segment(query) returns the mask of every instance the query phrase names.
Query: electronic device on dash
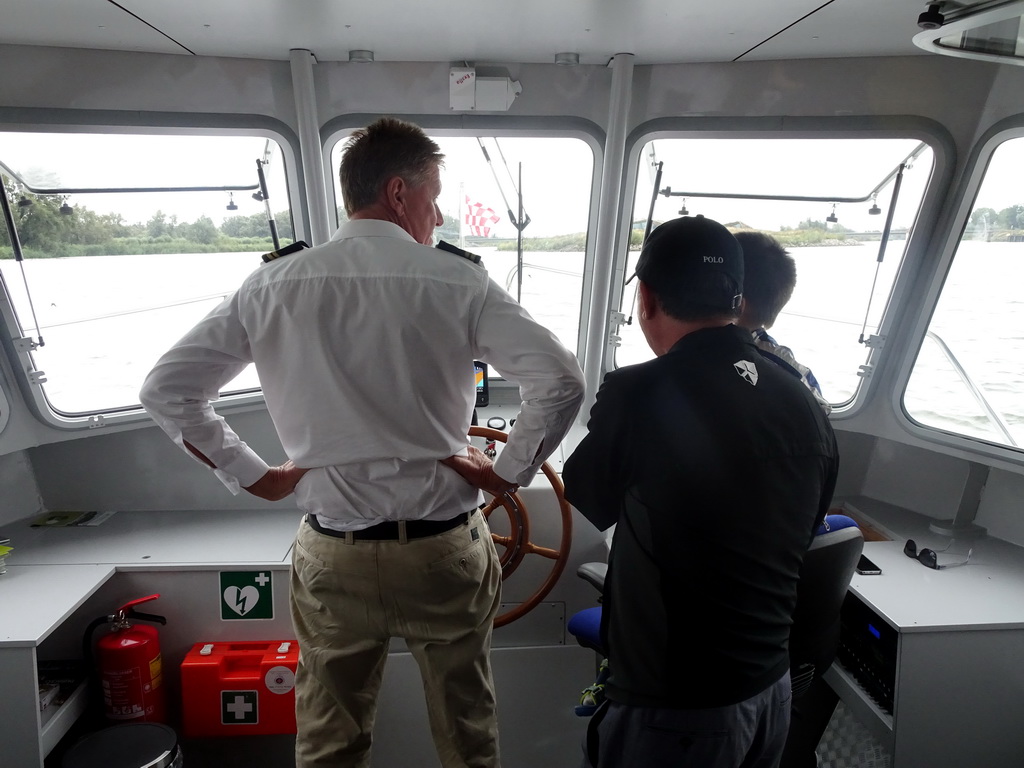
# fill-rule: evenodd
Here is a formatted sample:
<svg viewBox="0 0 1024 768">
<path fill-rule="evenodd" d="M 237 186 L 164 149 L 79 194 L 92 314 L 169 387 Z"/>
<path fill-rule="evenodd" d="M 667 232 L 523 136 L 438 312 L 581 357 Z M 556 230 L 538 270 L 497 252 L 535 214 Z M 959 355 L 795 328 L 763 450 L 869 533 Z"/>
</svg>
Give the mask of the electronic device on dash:
<svg viewBox="0 0 1024 768">
<path fill-rule="evenodd" d="M 476 397 L 475 404 L 476 407 L 483 407 L 489 405 L 489 395 L 488 374 L 487 363 L 474 360 Z"/>
<path fill-rule="evenodd" d="M 856 568 L 856 572 L 861 575 L 878 575 L 882 573 L 881 568 L 868 558 L 861 554 Z"/>
</svg>

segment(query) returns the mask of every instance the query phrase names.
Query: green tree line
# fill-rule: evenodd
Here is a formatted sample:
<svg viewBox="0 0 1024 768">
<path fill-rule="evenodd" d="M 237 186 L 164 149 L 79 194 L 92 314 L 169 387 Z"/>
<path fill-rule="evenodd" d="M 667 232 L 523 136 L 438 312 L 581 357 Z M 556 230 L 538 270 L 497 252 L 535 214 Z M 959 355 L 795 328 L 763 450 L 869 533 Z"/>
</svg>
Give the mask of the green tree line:
<svg viewBox="0 0 1024 768">
<path fill-rule="evenodd" d="M 783 226 L 778 232 L 768 232 L 785 247 L 801 247 L 852 242 L 847 236 L 852 231 L 835 223 L 829 227 L 826 222 L 807 219 L 794 228 Z M 586 250 L 587 233 L 574 233 L 544 238 L 524 238 L 523 249 L 529 251 L 558 252 L 578 252 Z M 646 228 L 646 221 L 633 221 L 629 245 L 630 250 L 639 250 L 642 245 Z M 508 240 L 503 240 L 495 244 L 497 249 L 503 251 L 517 250 L 517 242 Z M 725 225 L 733 232 L 751 228 L 741 222 L 730 222 Z M 661 222 L 654 222 L 655 227 Z"/>
<path fill-rule="evenodd" d="M 128 223 L 119 213 L 99 214 L 80 204 L 69 206 L 61 195 L 30 195 L 5 178 L 4 192 L 10 204 L 25 258 L 162 253 L 190 253 L 269 250 L 274 247 L 265 213 L 229 216 L 218 226 L 206 215 L 188 223 L 158 210 L 146 222 Z M 778 232 L 769 232 L 786 247 L 795 247 L 847 243 L 850 230 L 839 225 L 807 218 L 795 227 L 782 226 Z M 967 228 L 973 232 L 983 231 L 990 240 L 1009 239 L 1016 231 L 1024 230 L 1024 205 L 1014 205 L 999 211 L 989 208 L 978 208 L 972 214 Z M 587 233 L 581 232 L 549 237 L 523 237 L 524 250 L 551 252 L 580 252 L 586 249 Z M 291 211 L 285 210 L 274 214 L 280 241 L 284 244 L 294 240 Z M 459 222 L 456 215 L 444 213 L 444 224 L 436 231 L 436 238 L 457 242 L 459 235 Z M 633 222 L 630 238 L 630 249 L 638 249 L 642 242 L 646 222 Z M 10 234 L 4 226 L 0 230 L 0 258 L 13 258 Z M 500 250 L 516 250 L 517 244 L 513 239 L 494 242 Z M 726 224 L 733 231 L 747 227 L 740 221 Z M 339 222 L 347 218 L 339 208 Z"/>
<path fill-rule="evenodd" d="M 128 223 L 119 213 L 99 214 L 82 205 L 69 206 L 60 195 L 34 195 L 21 192 L 12 182 L 5 182 L 5 193 L 9 202 L 25 258 L 162 253 L 190 253 L 269 250 L 274 246 L 265 213 L 227 217 L 218 227 L 208 216 L 201 216 L 193 222 L 179 221 L 177 217 L 158 210 L 146 222 Z M 294 233 L 290 210 L 273 214 L 281 243 L 294 241 Z M 13 258 L 13 251 L 10 234 L 5 226 L 0 228 L 0 258 Z"/>
<path fill-rule="evenodd" d="M 991 208 L 978 208 L 973 211 L 968 224 L 972 229 L 987 228 L 991 230 L 1019 230 L 1024 229 L 1024 205 L 1013 205 L 998 212 Z"/>
</svg>

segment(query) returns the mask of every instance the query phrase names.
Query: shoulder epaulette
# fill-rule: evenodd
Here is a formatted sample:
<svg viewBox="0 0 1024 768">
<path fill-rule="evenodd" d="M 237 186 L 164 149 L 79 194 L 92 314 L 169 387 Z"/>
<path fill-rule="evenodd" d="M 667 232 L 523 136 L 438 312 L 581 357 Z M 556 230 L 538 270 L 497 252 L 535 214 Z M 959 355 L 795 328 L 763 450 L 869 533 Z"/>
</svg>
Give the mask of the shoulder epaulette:
<svg viewBox="0 0 1024 768">
<path fill-rule="evenodd" d="M 468 260 L 476 264 L 481 264 L 481 258 L 479 255 L 471 253 L 460 248 L 445 241 L 441 240 L 435 245 L 439 249 L 452 253 Z"/>
<path fill-rule="evenodd" d="M 305 241 L 300 240 L 279 249 L 262 255 L 262 259 L 264 263 L 268 263 L 274 260 L 291 254 L 310 247 Z"/>
</svg>

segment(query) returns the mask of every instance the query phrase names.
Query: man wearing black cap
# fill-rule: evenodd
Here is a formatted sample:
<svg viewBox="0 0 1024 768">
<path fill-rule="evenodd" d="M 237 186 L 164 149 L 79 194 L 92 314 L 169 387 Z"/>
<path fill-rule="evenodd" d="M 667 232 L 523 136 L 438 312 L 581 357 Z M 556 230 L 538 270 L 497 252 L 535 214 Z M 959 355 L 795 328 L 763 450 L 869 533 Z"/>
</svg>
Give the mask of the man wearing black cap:
<svg viewBox="0 0 1024 768">
<path fill-rule="evenodd" d="M 593 717 L 584 766 L 619 768 L 775 766 L 787 734 L 790 692 L 787 644 L 802 557 L 831 500 L 838 464 L 834 432 L 809 391 L 794 377 L 761 357 L 748 331 L 735 326 L 742 290 L 744 256 L 735 238 L 721 224 L 699 216 L 667 221 L 651 234 L 638 261 L 640 325 L 656 359 L 607 374 L 591 413 L 589 433 L 566 463 L 563 474 L 568 499 L 602 531 L 616 524 L 604 592 L 602 635 L 611 673 L 606 685 L 608 704 Z"/>
</svg>

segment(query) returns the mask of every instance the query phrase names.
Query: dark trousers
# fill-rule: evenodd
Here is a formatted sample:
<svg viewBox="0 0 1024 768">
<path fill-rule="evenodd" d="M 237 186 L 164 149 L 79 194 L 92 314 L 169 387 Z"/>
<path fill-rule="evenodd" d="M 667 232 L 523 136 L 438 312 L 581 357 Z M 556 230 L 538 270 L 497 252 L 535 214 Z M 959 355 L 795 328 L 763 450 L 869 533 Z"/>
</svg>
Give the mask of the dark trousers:
<svg viewBox="0 0 1024 768">
<path fill-rule="evenodd" d="M 609 701 L 593 716 L 584 746 L 583 768 L 775 768 L 781 756 L 789 724 L 791 696 L 790 678 L 787 672 L 779 681 L 755 696 L 734 705 L 703 709 L 677 709 L 628 706 Z"/>
<path fill-rule="evenodd" d="M 816 677 L 806 693 L 793 701 L 790 727 L 782 758 L 781 768 L 816 768 L 817 762 L 815 751 L 838 703 L 838 696 L 822 678 Z"/>
</svg>

